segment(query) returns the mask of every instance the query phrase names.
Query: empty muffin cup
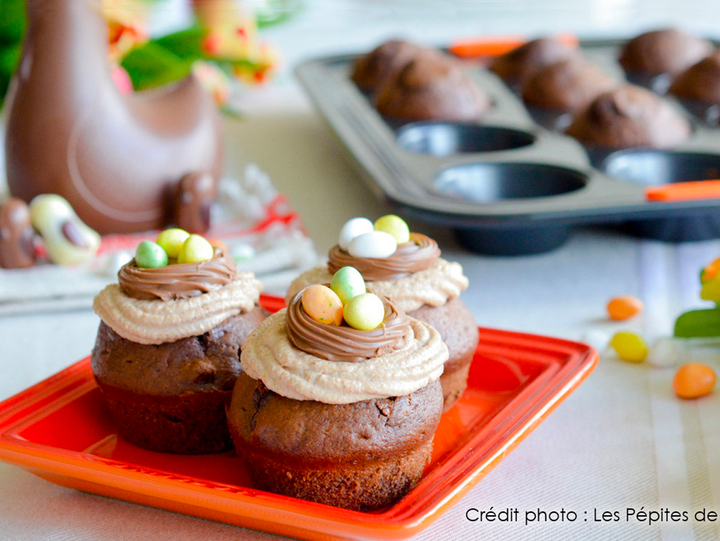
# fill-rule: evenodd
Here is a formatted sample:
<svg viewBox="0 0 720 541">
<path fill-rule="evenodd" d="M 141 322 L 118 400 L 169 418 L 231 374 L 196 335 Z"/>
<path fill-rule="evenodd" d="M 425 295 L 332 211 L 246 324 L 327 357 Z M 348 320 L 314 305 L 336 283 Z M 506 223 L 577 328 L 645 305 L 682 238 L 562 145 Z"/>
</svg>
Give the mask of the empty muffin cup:
<svg viewBox="0 0 720 541">
<path fill-rule="evenodd" d="M 476 153 L 493 152 L 516 149 L 531 145 L 535 142 L 535 136 L 529 133 L 508 128 L 456 123 L 419 122 L 406 125 L 400 128 L 397 133 L 397 141 L 399 146 L 407 151 L 438 156 L 448 156 L 464 153 Z"/>
</svg>

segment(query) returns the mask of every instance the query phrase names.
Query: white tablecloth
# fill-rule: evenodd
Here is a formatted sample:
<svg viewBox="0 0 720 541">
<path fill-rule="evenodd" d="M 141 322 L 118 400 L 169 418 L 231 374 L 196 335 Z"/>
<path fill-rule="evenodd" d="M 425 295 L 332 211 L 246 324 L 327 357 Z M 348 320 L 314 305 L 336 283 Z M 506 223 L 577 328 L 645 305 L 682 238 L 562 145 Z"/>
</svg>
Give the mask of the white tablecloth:
<svg viewBox="0 0 720 541">
<path fill-rule="evenodd" d="M 693 513 L 704 508 L 720 511 L 720 391 L 699 401 L 681 401 L 671 392 L 673 369 L 627 364 L 605 354 L 593 375 L 482 482 L 417 539 L 718 539 L 718 522 L 695 522 Z M 697 275 L 699 268 L 720 254 L 720 241 L 671 246 L 633 239 L 601 230 L 578 230 L 564 247 L 548 254 L 513 258 L 482 257 L 459 248 L 449 231 L 412 221 L 412 228 L 437 238 L 447 259 L 461 261 L 472 284 L 463 296 L 479 325 L 580 339 L 601 340 L 622 327 L 637 330 L 650 340 L 671 333 L 673 319 L 683 310 L 699 305 Z M 517 12 L 485 3 L 486 17 L 477 5 L 465 19 L 459 2 L 446 18 L 435 19 L 424 3 L 413 13 L 407 3 L 342 2 L 330 9 L 328 2 L 310 2 L 296 21 L 268 32 L 290 55 L 290 63 L 314 52 L 365 47 L 394 32 L 435 41 L 482 32 L 542 31 L 569 27 L 606 33 L 658 22 L 673 22 L 667 14 L 701 28 L 719 20 L 710 16 L 717 7 L 691 1 L 683 10 L 668 2 L 654 3 L 653 11 L 644 11 L 644 2 L 615 0 L 603 11 L 599 2 L 532 3 L 512 3 Z M 320 254 L 327 250 L 345 219 L 358 215 L 373 217 L 386 213 L 345 159 L 341 148 L 288 77 L 269 89 L 244 96 L 247 118 L 227 121 L 229 171 L 255 161 L 301 214 Z M 105 539 L 269 539 L 273 536 L 77 492 L 53 485 L 11 465 L 0 464 L 0 539 L 98 540 Z M 88 310 L 64 313 L 0 318 L 0 399 L 7 398 L 89 354 L 99 319 Z M 606 322 L 604 306 L 611 297 L 622 294 L 634 295 L 645 301 L 645 314 L 627 324 Z M 689 511 L 688 522 L 643 522 L 625 517 L 628 508 L 647 511 Z M 480 510 L 518 508 L 518 522 L 469 522 L 465 515 L 471 507 Z M 564 510 L 578 513 L 576 522 L 524 522 L 526 512 L 539 510 L 547 512 Z M 595 513 L 617 512 L 619 521 L 595 522 Z M 720 370 L 717 357 L 707 361 Z"/>
</svg>

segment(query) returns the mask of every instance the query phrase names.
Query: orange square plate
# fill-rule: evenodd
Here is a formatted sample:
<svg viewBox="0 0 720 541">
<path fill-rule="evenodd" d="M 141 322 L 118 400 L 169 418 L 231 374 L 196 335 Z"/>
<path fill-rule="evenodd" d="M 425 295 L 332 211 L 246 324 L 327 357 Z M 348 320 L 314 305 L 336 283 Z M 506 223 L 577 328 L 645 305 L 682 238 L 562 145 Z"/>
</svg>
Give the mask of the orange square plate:
<svg viewBox="0 0 720 541">
<path fill-rule="evenodd" d="M 481 328 L 480 339 L 470 372 L 467 390 L 458 403 L 442 417 L 435 439 L 433 456 L 419 484 L 404 499 L 380 512 L 366 513 L 350 511 L 260 491 L 253 487 L 234 453 L 188 456 L 164 454 L 139 449 L 118 437 L 91 371 L 89 357 L 0 404 L 0 459 L 17 465 L 49 481 L 75 489 L 230 524 L 306 539 L 357 538 L 396 539 L 408 537 L 427 527 L 474 486 L 519 443 L 588 376 L 598 362 L 597 352 L 587 345 L 559 339 Z M 284 304 L 280 298 L 264 296 L 262 302 L 269 310 L 277 310 Z"/>
</svg>

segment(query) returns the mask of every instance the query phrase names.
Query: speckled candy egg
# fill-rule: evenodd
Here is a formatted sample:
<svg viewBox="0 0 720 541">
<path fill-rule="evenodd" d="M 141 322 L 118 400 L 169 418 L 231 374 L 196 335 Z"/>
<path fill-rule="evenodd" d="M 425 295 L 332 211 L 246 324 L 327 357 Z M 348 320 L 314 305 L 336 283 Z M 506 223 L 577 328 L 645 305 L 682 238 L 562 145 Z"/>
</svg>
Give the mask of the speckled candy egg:
<svg viewBox="0 0 720 541">
<path fill-rule="evenodd" d="M 352 266 L 347 266 L 340 269 L 334 274 L 330 283 L 330 287 L 338 296 L 343 304 L 346 305 L 353 298 L 366 292 L 366 288 L 364 280 L 360 272 Z"/>
<path fill-rule="evenodd" d="M 339 235 L 338 244 L 341 249 L 347 251 L 350 243 L 354 238 L 366 233 L 368 233 L 374 230 L 374 226 L 372 222 L 366 218 L 358 217 L 360 218 L 354 218 L 346 222 L 341 229 Z"/>
<path fill-rule="evenodd" d="M 352 327 L 359 330 L 369 331 L 378 327 L 384 321 L 385 308 L 380 298 L 372 293 L 366 293 L 355 297 L 348 303 L 345 309 L 345 321 Z"/>
<path fill-rule="evenodd" d="M 159 245 L 150 241 L 142 241 L 137 247 L 135 255 L 135 262 L 138 268 L 158 268 L 166 266 L 168 263 L 168 256 L 164 249 Z"/>
<path fill-rule="evenodd" d="M 210 260 L 214 255 L 214 248 L 206 239 L 198 235 L 194 234 L 188 237 L 183 244 L 178 257 L 178 263 L 196 263 Z"/>
<path fill-rule="evenodd" d="M 333 325 L 340 325 L 343 320 L 343 306 L 337 294 L 331 288 L 321 285 L 313 285 L 308 287 L 303 291 L 301 299 L 303 310 L 313 319 L 321 323 Z"/>
<path fill-rule="evenodd" d="M 387 215 L 375 220 L 374 229 L 378 231 L 383 231 L 392 235 L 396 240 L 397 244 L 402 244 L 408 242 L 410 239 L 410 231 L 408 225 L 403 219 L 396 215 Z"/>
<path fill-rule="evenodd" d="M 371 258 L 386 258 L 393 254 L 397 248 L 397 243 L 395 239 L 391 234 L 381 231 L 373 231 L 361 235 L 353 239 L 348 246 L 348 252 L 352 257 Z"/>
</svg>

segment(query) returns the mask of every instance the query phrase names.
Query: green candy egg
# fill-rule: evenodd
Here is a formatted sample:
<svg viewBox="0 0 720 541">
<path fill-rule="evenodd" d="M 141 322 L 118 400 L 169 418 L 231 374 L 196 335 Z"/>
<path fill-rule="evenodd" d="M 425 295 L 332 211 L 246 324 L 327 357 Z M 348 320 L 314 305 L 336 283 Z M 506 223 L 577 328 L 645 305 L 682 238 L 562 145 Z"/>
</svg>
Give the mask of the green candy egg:
<svg viewBox="0 0 720 541">
<path fill-rule="evenodd" d="M 374 229 L 377 231 L 383 231 L 392 235 L 396 240 L 398 245 L 408 242 L 410 239 L 410 233 L 408 225 L 403 219 L 396 215 L 386 215 L 376 220 L 374 224 Z"/>
<path fill-rule="evenodd" d="M 379 326 L 384 320 L 385 310 L 384 306 L 379 297 L 371 293 L 364 293 L 353 298 L 344 308 L 344 317 L 346 322 L 352 327 L 359 330 L 368 331 L 372 330 Z"/>
<path fill-rule="evenodd" d="M 178 256 L 178 264 L 189 263 L 196 263 L 211 260 L 214 254 L 214 248 L 207 240 L 199 235 L 191 234 L 183 244 L 180 252 Z"/>
<path fill-rule="evenodd" d="M 142 241 L 137 247 L 135 255 L 135 262 L 138 268 L 158 268 L 166 266 L 168 263 L 168 256 L 164 249 L 159 245 L 150 241 Z"/>
<path fill-rule="evenodd" d="M 360 272 L 352 266 L 347 266 L 340 269 L 334 274 L 330 283 L 330 287 L 338 296 L 344 306 L 353 298 L 366 292 L 365 282 Z"/>
<path fill-rule="evenodd" d="M 184 243 L 190 235 L 189 233 L 184 230 L 176 228 L 168 229 L 160 233 L 155 242 L 162 247 L 170 258 L 177 259 Z"/>
</svg>

